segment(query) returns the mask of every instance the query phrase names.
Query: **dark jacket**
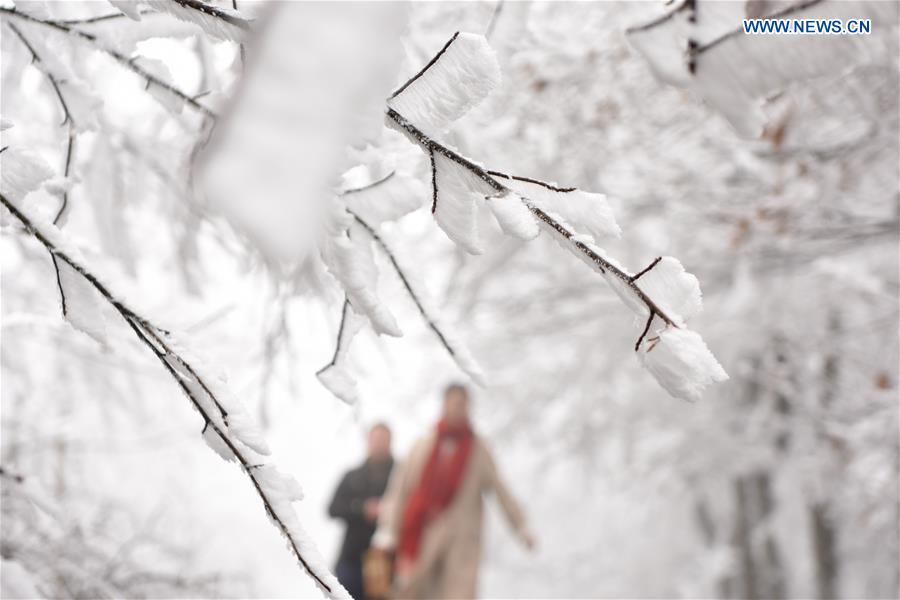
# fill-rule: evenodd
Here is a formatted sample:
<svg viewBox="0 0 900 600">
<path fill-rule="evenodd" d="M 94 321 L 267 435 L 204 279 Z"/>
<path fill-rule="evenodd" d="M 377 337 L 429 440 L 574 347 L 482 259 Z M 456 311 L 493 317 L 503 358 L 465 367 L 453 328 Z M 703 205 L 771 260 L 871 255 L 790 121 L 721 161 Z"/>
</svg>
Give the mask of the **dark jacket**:
<svg viewBox="0 0 900 600">
<path fill-rule="evenodd" d="M 380 498 L 384 493 L 394 461 L 390 459 L 385 463 L 372 463 L 368 460 L 358 467 L 346 473 L 339 485 L 329 506 L 329 514 L 333 517 L 346 521 L 347 525 L 344 539 L 338 561 L 361 564 L 363 554 L 368 548 L 377 524 L 366 520 L 362 509 L 366 500 L 373 497 Z"/>
</svg>

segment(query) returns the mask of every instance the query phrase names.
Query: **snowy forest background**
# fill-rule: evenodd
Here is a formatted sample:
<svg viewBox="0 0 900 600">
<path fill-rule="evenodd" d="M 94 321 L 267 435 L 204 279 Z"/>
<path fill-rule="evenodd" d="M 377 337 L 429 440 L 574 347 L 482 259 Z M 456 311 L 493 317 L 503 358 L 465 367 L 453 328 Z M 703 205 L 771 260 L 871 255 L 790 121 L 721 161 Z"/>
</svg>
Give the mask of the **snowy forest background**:
<svg viewBox="0 0 900 600">
<path fill-rule="evenodd" d="M 219 2 L 220 12 L 201 12 L 199 2 L 153 0 L 139 5 L 129 2 L 22 2 L 2 4 L 2 194 L 13 197 L 23 150 L 46 161 L 54 175 L 15 201 L 48 232 L 61 204 L 63 240 L 147 317 L 228 376 L 228 385 L 262 429 L 278 468 L 299 480 L 305 495 L 293 508 L 329 566 L 342 530 L 324 511 L 341 472 L 361 460 L 365 425 L 385 419 L 401 456 L 436 415 L 440 389 L 450 380 L 468 381 L 427 324 L 383 253 L 377 253 L 379 295 L 405 334 L 392 338 L 362 327 L 342 362 L 356 380 L 357 403 L 349 407 L 322 385 L 315 373 L 332 360 L 345 295 L 313 258 L 322 246 L 318 203 L 344 169 L 366 163 L 343 180 L 347 190 L 395 171 L 413 211 L 378 228 L 400 261 L 430 291 L 449 336 L 469 348 L 488 382 L 473 392 L 477 429 L 488 437 L 512 489 L 523 500 L 539 545 L 535 555 L 519 549 L 493 509 L 489 513 L 481 591 L 485 597 L 896 597 L 900 588 L 898 528 L 898 77 L 896 2 L 452 3 L 294 5 L 289 14 L 267 22 L 265 4 Z M 265 513 L 247 477 L 203 446 L 202 423 L 172 377 L 110 305 L 78 330 L 62 319 L 56 273 L 48 251 L 4 208 L 2 244 L 2 580 L 4 597 L 321 597 Z M 482 256 L 469 255 L 434 224 L 428 157 L 399 135 L 381 131 L 384 97 L 428 62 L 457 31 L 486 35 L 503 76 L 493 93 L 454 124 L 445 141 L 490 168 L 605 193 L 623 234 L 602 244 L 634 273 L 662 254 L 675 256 L 703 285 L 703 311 L 690 320 L 731 378 L 710 386 L 696 403 L 672 398 L 631 354 L 642 326 L 598 275 L 543 235 L 529 243 L 484 226 Z M 763 16 L 802 4 L 819 16 L 873 18 L 873 36 L 792 40 L 733 36 L 716 42 L 740 14 Z M 227 170 L 296 162 L 292 177 L 224 185 L 201 168 L 214 118 Z M 289 118 L 241 108 L 232 98 L 268 88 L 287 99 Z M 346 148 L 373 130 L 389 158 Z M 687 66 L 683 44 L 688 38 L 710 47 Z M 277 133 L 275 147 L 259 151 L 259 132 Z"/>
</svg>

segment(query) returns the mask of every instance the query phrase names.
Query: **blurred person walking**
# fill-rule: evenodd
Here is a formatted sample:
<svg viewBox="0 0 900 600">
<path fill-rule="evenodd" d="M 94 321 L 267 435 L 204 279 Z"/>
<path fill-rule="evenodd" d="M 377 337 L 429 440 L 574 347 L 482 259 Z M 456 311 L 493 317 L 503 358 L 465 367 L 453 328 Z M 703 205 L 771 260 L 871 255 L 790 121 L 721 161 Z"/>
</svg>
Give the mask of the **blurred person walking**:
<svg viewBox="0 0 900 600">
<path fill-rule="evenodd" d="M 381 509 L 381 501 L 394 463 L 391 451 L 391 432 L 387 425 L 378 422 L 369 429 L 367 440 L 367 457 L 360 466 L 346 473 L 337 488 L 329 507 L 329 516 L 346 521 L 346 530 L 336 569 L 336 575 L 339 581 L 356 600 L 365 599 L 363 587 L 363 555 L 369 547 Z"/>
<path fill-rule="evenodd" d="M 396 598 L 431 598 L 464 599 L 475 598 L 480 557 L 484 492 L 494 492 L 510 525 L 526 547 L 533 548 L 534 540 L 527 527 L 522 510 L 501 479 L 487 445 L 472 429 L 469 418 L 469 393 L 463 385 L 453 384 L 445 388 L 441 417 L 433 430 L 414 445 L 406 461 L 396 469 L 390 480 L 374 541 L 375 548 L 395 552 Z"/>
</svg>

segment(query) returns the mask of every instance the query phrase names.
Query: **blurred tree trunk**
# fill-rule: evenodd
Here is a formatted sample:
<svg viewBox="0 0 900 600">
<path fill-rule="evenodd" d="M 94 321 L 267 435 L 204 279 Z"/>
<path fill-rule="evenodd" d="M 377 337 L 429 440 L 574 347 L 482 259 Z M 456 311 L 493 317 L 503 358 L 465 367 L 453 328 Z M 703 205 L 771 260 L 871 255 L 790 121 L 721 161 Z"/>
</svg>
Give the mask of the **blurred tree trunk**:
<svg viewBox="0 0 900 600">
<path fill-rule="evenodd" d="M 716 523 L 711 512 L 706 498 L 700 497 L 695 504 L 695 519 L 705 544 L 709 548 L 714 548 L 718 542 L 717 537 Z M 724 598 L 731 596 L 730 587 L 730 582 L 728 577 L 720 577 L 714 583 L 715 592 L 717 597 Z"/>
<path fill-rule="evenodd" d="M 738 478 L 734 482 L 734 491 L 736 503 L 736 522 L 732 541 L 738 555 L 737 572 L 727 586 L 728 596 L 735 598 L 779 600 L 786 597 L 784 566 L 776 540 L 768 528 L 768 517 L 773 513 L 769 472 L 761 470 Z"/>
<path fill-rule="evenodd" d="M 811 506 L 810 511 L 812 526 L 813 548 L 816 579 L 816 597 L 824 600 L 832 600 L 837 598 L 838 580 L 836 546 L 836 532 L 829 515 L 827 503 L 816 503 Z"/>
<path fill-rule="evenodd" d="M 817 599 L 830 600 L 838 598 L 838 577 L 837 532 L 831 517 L 831 507 L 827 499 L 819 499 L 811 504 L 809 510 L 812 533 L 813 559 Z M 823 385 L 821 397 L 821 414 L 826 415 L 833 402 L 839 382 L 839 350 L 832 345 L 823 361 Z M 832 309 L 828 322 L 830 344 L 834 344 L 840 339 L 842 326 L 837 309 Z M 826 431 L 820 429 L 819 437 L 823 445 L 831 444 L 831 440 Z M 826 447 L 824 451 L 831 449 Z"/>
<path fill-rule="evenodd" d="M 737 563 L 733 575 L 725 582 L 724 589 L 730 598 L 779 600 L 786 597 L 786 584 L 785 569 L 777 541 L 770 529 L 769 520 L 775 509 L 771 491 L 772 472 L 768 469 L 759 469 L 735 478 L 733 482 L 733 493 L 735 505 L 735 519 L 731 543 L 736 553 Z M 773 361 L 766 361 L 760 356 L 755 357 L 746 389 L 747 405 L 752 406 L 764 400 L 770 388 L 761 386 L 761 382 L 788 373 L 786 341 L 777 335 L 772 339 Z M 786 420 L 792 412 L 789 399 L 781 388 L 776 387 L 773 400 L 776 414 L 779 418 L 775 428 L 776 433 L 774 442 L 778 452 L 785 452 L 790 442 Z"/>
</svg>

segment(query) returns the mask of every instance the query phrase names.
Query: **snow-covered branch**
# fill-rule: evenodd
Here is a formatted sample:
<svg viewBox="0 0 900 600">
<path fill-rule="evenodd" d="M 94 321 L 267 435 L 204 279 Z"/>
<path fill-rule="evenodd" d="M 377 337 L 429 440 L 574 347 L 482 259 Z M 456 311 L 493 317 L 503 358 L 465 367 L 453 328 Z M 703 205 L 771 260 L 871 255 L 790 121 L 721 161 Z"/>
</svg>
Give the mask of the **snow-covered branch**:
<svg viewBox="0 0 900 600">
<path fill-rule="evenodd" d="M 73 37 L 86 43 L 95 49 L 104 53 L 112 58 L 121 65 L 145 80 L 148 86 L 155 86 L 174 96 L 181 102 L 190 106 L 209 118 L 216 118 L 216 113 L 198 101 L 195 97 L 183 91 L 150 72 L 125 55 L 114 49 L 104 45 L 96 35 L 66 24 L 64 22 L 44 19 L 19 11 L 14 8 L 0 7 L 0 14 L 53 29 Z"/>
<path fill-rule="evenodd" d="M 460 369 L 480 385 L 486 384 L 484 374 L 464 344 L 444 321 L 426 289 L 413 270 L 405 266 L 378 228 L 383 221 L 393 220 L 417 207 L 418 187 L 408 188 L 413 182 L 409 176 L 392 172 L 363 186 L 346 190 L 335 200 L 339 222 L 338 233 L 331 238 L 323 257 L 330 270 L 347 292 L 341 315 L 334 355 L 331 362 L 317 372 L 318 379 L 336 396 L 349 404 L 355 403 L 358 397 L 355 384 L 345 362 L 352 339 L 363 325 L 365 316 L 371 320 L 377 331 L 396 335 L 401 332 L 393 317 L 369 289 L 364 294 L 355 290 L 371 287 L 376 271 L 371 245 L 375 245 L 387 260 L 427 326 Z"/>
<path fill-rule="evenodd" d="M 312 541 L 306 537 L 291 503 L 302 498 L 302 491 L 294 479 L 280 472 L 265 457 L 270 453 L 266 443 L 239 401 L 231 396 L 224 384 L 204 374 L 197 359 L 191 357 L 168 332 L 158 327 L 132 309 L 91 271 L 85 265 L 60 231 L 50 224 L 43 224 L 14 203 L 5 193 L 27 191 L 27 187 L 16 186 L 14 181 L 0 196 L 0 202 L 62 266 L 60 285 L 77 278 L 116 311 L 137 337 L 157 358 L 203 419 L 202 435 L 207 444 L 227 461 L 236 461 L 250 480 L 261 500 L 268 516 L 288 541 L 288 545 L 304 569 L 331 598 L 348 597 L 345 591 L 324 565 Z M 79 303 L 87 304 L 91 301 L 83 285 L 77 296 Z M 80 330 L 85 324 L 71 313 L 71 309 L 65 316 Z M 4 172 L 5 179 L 29 174 L 9 174 Z"/>
<path fill-rule="evenodd" d="M 76 124 L 61 88 L 62 83 L 56 75 L 48 68 L 35 48 L 28 39 L 15 24 L 7 21 L 6 24 L 19 40 L 23 43 L 31 54 L 33 63 L 37 64 L 44 74 L 54 91 L 63 113 L 63 120 L 61 125 L 68 125 L 66 148 L 63 173 L 63 177 L 68 178 L 73 158 L 76 133 Z M 63 189 L 61 203 L 53 220 L 53 224 L 58 224 L 68 207 L 69 191 L 67 186 Z"/>
<path fill-rule="evenodd" d="M 372 239 L 380 249 L 390 263 L 394 271 L 428 327 L 435 335 L 442 346 L 461 369 L 480 385 L 485 385 L 484 375 L 466 347 L 457 339 L 443 321 L 437 309 L 433 306 L 429 295 L 420 281 L 413 275 L 412 271 L 401 266 L 397 254 L 393 251 L 388 243 L 378 232 L 374 226 L 351 210 L 349 211 L 354 219 Z"/>
<path fill-rule="evenodd" d="M 485 97 L 499 81 L 499 68 L 494 55 L 483 36 L 456 33 L 426 66 L 398 89 L 387 102 L 386 121 L 422 149 L 431 162 L 432 214 L 447 236 L 470 253 L 480 253 L 478 207 L 484 201 L 505 233 L 526 240 L 534 239 L 542 229 L 565 248 L 602 275 L 628 307 L 645 323 L 634 347 L 644 365 L 673 396 L 696 400 L 706 386 L 728 377 L 697 334 L 686 329 L 685 321 L 700 309 L 699 283 L 672 257 L 660 257 L 643 270 L 633 275 L 596 245 L 595 238 L 619 235 L 620 230 L 603 196 L 526 177 L 513 176 L 487 169 L 461 154 L 439 139 L 452 123 Z"/>
</svg>

